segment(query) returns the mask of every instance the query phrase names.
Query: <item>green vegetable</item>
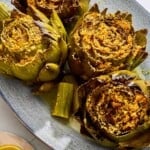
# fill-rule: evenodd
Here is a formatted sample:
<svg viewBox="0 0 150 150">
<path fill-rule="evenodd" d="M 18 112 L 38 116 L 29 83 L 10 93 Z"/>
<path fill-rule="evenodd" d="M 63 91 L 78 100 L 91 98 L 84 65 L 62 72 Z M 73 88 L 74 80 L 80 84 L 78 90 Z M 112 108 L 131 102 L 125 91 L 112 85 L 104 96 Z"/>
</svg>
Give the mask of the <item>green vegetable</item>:
<svg viewBox="0 0 150 150">
<path fill-rule="evenodd" d="M 109 73 L 113 71 L 121 70 L 125 69 L 126 70 L 132 70 L 141 63 L 145 60 L 148 54 L 146 51 L 146 47 L 147 39 L 146 37 L 147 33 L 147 29 L 142 29 L 138 31 L 134 31 L 134 28 L 132 24 L 132 15 L 128 13 L 124 13 L 119 11 L 115 13 L 107 13 L 106 9 L 100 12 L 96 3 L 89 11 L 84 14 L 82 18 L 78 21 L 70 35 L 69 45 L 70 49 L 69 61 L 69 65 L 72 72 L 73 73 L 78 76 L 85 80 L 89 79 L 96 76 Z"/>
<path fill-rule="evenodd" d="M 73 98 L 72 101 L 71 114 L 74 114 L 77 110 L 79 106 L 80 105 L 78 100 L 77 97 L 77 93 L 78 85 L 77 81 L 74 76 L 67 74 L 69 75 L 65 75 L 62 81 L 63 82 L 65 82 L 73 84 L 74 88 Z"/>
<path fill-rule="evenodd" d="M 29 9 L 33 6 L 42 12 L 49 18 L 51 15 L 52 10 L 55 10 L 58 14 L 61 19 L 66 27 L 73 28 L 71 27 L 75 25 L 74 24 L 78 19 L 88 8 L 89 0 L 54 0 L 49 1 L 41 0 L 23 0 L 25 1 L 17 0 L 12 0 L 12 4 L 20 10 L 25 13 L 32 15 L 32 10 Z"/>
<path fill-rule="evenodd" d="M 64 118 L 68 119 L 70 115 L 70 111 L 73 97 L 73 94 L 74 88 L 73 84 L 65 82 L 60 82 L 58 85 L 58 89 L 56 102 L 53 110 L 52 115 L 55 116 Z"/>
<path fill-rule="evenodd" d="M 3 3 L 0 3 L 0 21 L 6 19 L 10 17 L 10 11 L 8 7 Z"/>
<path fill-rule="evenodd" d="M 111 147 L 110 144 L 106 145 L 102 141 L 105 139 L 116 144 L 116 146 L 120 144 L 120 142 L 130 141 L 130 140 L 150 129 L 150 118 L 149 114 L 150 108 L 150 101 L 149 96 L 150 92 L 149 90 L 149 86 L 146 81 L 141 79 L 134 73 L 127 70 L 121 70 L 110 73 L 106 75 L 102 75 L 91 79 L 83 84 L 78 88 L 78 101 L 81 103 L 75 115 L 75 117 L 80 121 L 82 128 L 83 126 L 90 136 L 102 145 L 109 146 Z"/>
<path fill-rule="evenodd" d="M 60 72 L 62 65 L 64 65 L 67 56 L 68 50 L 66 41 L 67 35 L 64 27 L 56 12 L 52 10 L 51 18 L 49 19 L 41 12 L 32 6 L 33 11 L 39 18 L 39 20 L 35 20 L 30 16 L 22 13 L 16 10 L 13 10 L 9 18 L 2 22 L 2 31 L 0 35 L 1 40 L 0 53 L 0 71 L 1 73 L 16 77 L 22 80 L 31 82 L 48 82 L 57 78 Z M 54 23 L 58 23 L 54 27 Z"/>
</svg>

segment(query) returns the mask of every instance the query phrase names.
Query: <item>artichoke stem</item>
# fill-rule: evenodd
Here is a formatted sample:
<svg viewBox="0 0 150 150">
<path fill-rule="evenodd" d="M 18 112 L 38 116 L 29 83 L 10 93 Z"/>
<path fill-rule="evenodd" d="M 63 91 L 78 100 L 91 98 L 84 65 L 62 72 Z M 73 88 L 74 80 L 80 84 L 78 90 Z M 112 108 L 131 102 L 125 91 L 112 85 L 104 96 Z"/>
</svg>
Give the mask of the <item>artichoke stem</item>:
<svg viewBox="0 0 150 150">
<path fill-rule="evenodd" d="M 71 83 L 74 85 L 74 94 L 73 92 L 74 95 L 72 101 L 72 108 L 71 113 L 74 114 L 76 113 L 78 108 L 79 108 L 80 104 L 78 97 L 77 88 L 78 90 L 78 84 L 75 78 L 73 77 L 75 76 L 69 75 L 65 75 L 62 81 L 64 82 Z"/>
<path fill-rule="evenodd" d="M 57 95 L 56 102 L 54 106 L 54 108 L 52 114 L 54 116 L 60 117 L 63 118 L 68 119 L 70 115 L 70 110 L 72 102 L 73 96 L 74 87 L 73 84 L 64 82 L 60 82 L 58 86 L 58 90 Z"/>
</svg>

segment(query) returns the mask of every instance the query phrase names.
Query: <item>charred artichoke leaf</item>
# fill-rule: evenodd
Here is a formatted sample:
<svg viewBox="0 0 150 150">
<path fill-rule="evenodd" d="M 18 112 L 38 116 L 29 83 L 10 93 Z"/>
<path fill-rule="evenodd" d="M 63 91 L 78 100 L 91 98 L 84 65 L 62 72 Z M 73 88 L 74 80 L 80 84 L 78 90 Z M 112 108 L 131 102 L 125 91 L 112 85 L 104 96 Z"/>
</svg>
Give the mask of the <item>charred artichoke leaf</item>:
<svg viewBox="0 0 150 150">
<path fill-rule="evenodd" d="M 117 149 L 124 149 L 122 148 L 127 149 L 137 149 L 135 150 L 147 149 L 149 146 L 149 140 L 150 132 L 148 131 L 144 132 L 146 133 L 140 134 L 140 135 L 135 137 L 129 141 L 120 142 L 119 144 L 119 148 Z"/>
<path fill-rule="evenodd" d="M 65 28 L 64 27 L 62 22 L 57 14 L 55 10 L 52 10 L 52 11 L 51 15 L 49 19 L 44 15 L 45 14 L 41 12 L 33 6 L 30 6 L 31 10 L 32 8 L 32 13 L 34 13 L 36 17 L 40 20 L 44 22 L 46 22 L 46 24 L 42 24 L 47 27 L 45 28 L 49 28 L 49 29 L 52 33 L 53 37 L 51 38 L 54 38 L 54 34 L 55 32 L 55 36 L 61 36 L 63 38 L 59 38 L 61 39 L 56 43 L 57 47 L 59 42 L 59 44 L 60 50 L 62 54 L 62 55 L 61 59 L 60 64 L 64 62 L 65 59 L 66 61 L 67 53 L 68 53 L 66 41 L 67 39 L 67 33 Z M 54 56 L 52 56 L 52 58 L 57 58 Z M 58 56 L 60 55 L 55 54 Z M 59 35 L 58 34 L 59 32 Z"/>
<path fill-rule="evenodd" d="M 4 27 L 1 33 L 1 43 L 0 64 L 1 64 L 0 68 L 0 72 L 9 75 L 14 76 L 22 80 L 36 82 L 43 82 L 52 80 L 56 78 L 60 72 L 60 67 L 65 61 L 67 53 L 67 47 L 66 40 L 63 35 L 63 32 L 59 32 L 51 25 L 45 22 L 35 20 L 30 16 L 14 10 L 11 13 L 11 17 L 4 21 L 3 24 Z M 59 43 L 63 40 L 63 43 Z M 61 47 L 61 46 L 63 46 L 63 51 Z M 64 58 L 62 61 L 62 56 Z M 60 27 L 63 24 L 61 23 Z"/>
<path fill-rule="evenodd" d="M 146 51 L 146 47 L 147 39 L 146 40 L 147 31 L 146 29 L 142 29 L 138 31 L 134 31 L 134 28 L 132 24 L 132 15 L 126 12 L 119 11 L 115 13 L 107 13 L 107 9 L 104 9 L 101 13 L 97 4 L 95 4 L 89 11 L 84 14 L 82 18 L 80 18 L 72 31 L 70 35 L 69 46 L 70 50 L 69 59 L 69 64 L 72 72 L 76 75 L 80 77 L 85 80 L 87 80 L 93 77 L 104 74 L 119 70 L 132 70 L 141 63 L 145 60 L 148 54 Z"/>
<path fill-rule="evenodd" d="M 27 6 L 27 1 L 25 0 L 11 0 L 11 2 L 15 7 L 21 11 L 21 12 L 26 13 L 28 5 Z"/>
<path fill-rule="evenodd" d="M 48 23 L 49 22 L 49 19 L 40 11 L 38 9 L 36 9 L 37 8 L 31 5 L 29 8 L 30 8 L 30 13 L 32 13 L 30 14 L 31 16 L 35 16 L 37 20 L 37 19 L 43 22 Z M 32 14 L 32 15 L 31 14 Z"/>
<path fill-rule="evenodd" d="M 148 130 L 149 130 L 150 126 L 150 118 L 149 114 L 150 108 L 149 89 L 148 85 L 144 80 L 140 79 L 136 73 L 131 72 L 127 70 L 122 70 L 120 71 L 116 71 L 106 75 L 102 75 L 91 79 L 83 84 L 78 88 L 78 100 L 80 105 L 77 112 L 76 111 L 75 117 L 78 118 L 81 124 L 87 131 L 91 137 L 100 143 L 103 138 L 109 140 L 107 141 L 114 142 L 117 146 L 121 142 L 129 141 Z"/>
</svg>

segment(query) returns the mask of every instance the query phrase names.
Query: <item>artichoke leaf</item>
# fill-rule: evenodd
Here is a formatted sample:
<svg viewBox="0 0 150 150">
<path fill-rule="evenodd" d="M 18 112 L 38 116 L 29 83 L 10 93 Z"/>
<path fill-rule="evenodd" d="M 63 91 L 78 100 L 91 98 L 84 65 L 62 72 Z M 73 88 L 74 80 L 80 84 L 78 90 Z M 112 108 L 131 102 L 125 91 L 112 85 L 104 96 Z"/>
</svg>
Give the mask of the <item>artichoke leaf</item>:
<svg viewBox="0 0 150 150">
<path fill-rule="evenodd" d="M 90 0 L 80 0 L 79 3 L 79 5 L 81 9 L 80 8 L 80 13 L 81 15 L 85 13 L 88 9 L 89 4 Z"/>
<path fill-rule="evenodd" d="M 11 0 L 11 2 L 15 7 L 21 11 L 21 12 L 26 13 L 27 9 L 27 1 L 25 0 L 21 1 L 23 0 Z"/>
<path fill-rule="evenodd" d="M 120 142 L 119 144 L 119 148 L 121 149 L 126 148 L 126 149 L 131 148 L 135 149 L 139 150 L 137 149 L 141 150 L 142 149 L 150 146 L 149 144 L 149 140 L 150 132 L 148 131 L 144 132 L 146 133 L 140 134 L 140 135 L 135 137 L 129 141 Z"/>
<path fill-rule="evenodd" d="M 61 52 L 62 57 L 61 57 L 59 62 L 61 66 L 63 63 L 64 65 L 64 63 L 67 58 L 68 54 L 68 47 L 66 43 L 63 39 L 60 39 L 58 43 L 59 43 L 59 45 Z"/>
<path fill-rule="evenodd" d="M 45 50 L 44 55 L 45 62 L 46 61 L 55 63 L 59 63 L 61 54 L 61 50 L 59 46 L 59 42 L 58 41 L 60 40 L 56 41 L 53 40 L 51 44 L 51 47 Z"/>
<path fill-rule="evenodd" d="M 3 21 L 8 19 L 10 16 L 10 11 L 6 5 L 4 3 L 0 2 L 0 34 L 2 32 L 4 24 Z"/>
<path fill-rule="evenodd" d="M 126 78 L 127 80 L 131 79 L 129 80 L 133 79 L 131 80 L 139 78 L 138 77 L 138 75 L 134 72 L 132 72 L 128 70 L 121 70 L 119 71 L 115 71 L 109 74 L 112 74 L 112 79 L 117 80 L 115 79 Z M 101 77 L 101 76 L 100 75 L 100 77 Z"/>
<path fill-rule="evenodd" d="M 141 79 L 137 80 L 139 79 L 136 80 L 132 82 L 131 82 L 129 86 L 136 86 L 141 89 L 142 92 L 149 97 L 150 93 L 150 91 L 148 87 L 149 86 L 147 82 L 143 80 L 139 80 Z"/>
<path fill-rule="evenodd" d="M 40 53 L 39 53 L 33 57 L 30 61 L 27 61 L 20 63 L 21 62 L 17 63 L 12 63 L 11 68 L 14 76 L 22 80 L 29 81 L 36 80 L 36 78 L 39 72 L 39 70 L 42 66 L 42 58 Z"/>
<path fill-rule="evenodd" d="M 87 133 L 92 133 L 92 137 L 97 140 L 95 141 L 102 146 L 105 147 L 114 148 L 118 146 L 118 144 L 113 141 L 112 141 L 104 136 L 103 134 L 98 132 L 99 131 L 95 131 L 94 127 L 93 129 L 91 125 L 90 127 L 90 123 L 87 122 L 89 122 L 87 118 L 86 120 L 84 117 L 84 126 L 86 127 L 85 131 L 86 130 L 89 132 Z"/>
<path fill-rule="evenodd" d="M 49 20 L 49 24 L 53 26 L 53 28 L 55 28 L 64 38 L 65 41 L 67 39 L 67 35 L 66 30 L 64 27 L 64 26 L 57 13 L 55 10 L 53 10 Z"/>
<path fill-rule="evenodd" d="M 44 80 L 44 82 L 48 81 L 53 80 L 56 78 L 57 78 L 58 74 L 59 76 L 60 68 L 58 64 L 50 63 L 48 63 L 44 65 L 44 68 L 43 66 L 39 73 L 38 78 L 37 80 L 43 82 Z"/>
<path fill-rule="evenodd" d="M 34 17 L 35 15 L 36 19 L 37 19 L 45 23 L 48 23 L 49 21 L 49 20 L 42 12 L 37 9 L 35 9 L 37 8 L 32 5 L 29 6 L 31 13 L 30 11 L 31 14 L 30 15 Z"/>
<path fill-rule="evenodd" d="M 99 8 L 97 4 L 94 4 L 89 10 L 89 12 L 93 12 L 100 13 L 100 12 Z M 105 8 L 105 13 L 102 14 L 105 14 L 106 13 L 106 9 Z"/>
<path fill-rule="evenodd" d="M 10 17 L 10 12 L 9 8 L 5 5 L 5 3 L 0 2 L 0 21 L 7 19 Z"/>
<path fill-rule="evenodd" d="M 141 46 L 145 46 L 147 42 L 147 40 L 146 36 L 148 31 L 146 30 L 148 29 L 141 29 L 143 30 L 136 31 L 135 34 L 135 40 L 136 44 Z"/>
<path fill-rule="evenodd" d="M 131 58 L 129 62 L 131 61 L 130 67 L 127 69 L 132 70 L 138 66 L 147 58 L 148 54 L 149 53 L 145 53 L 144 51 L 140 53 L 136 56 L 137 57 Z"/>
<path fill-rule="evenodd" d="M 38 21 L 35 21 L 35 22 L 41 29 L 44 35 L 49 35 L 47 36 L 52 37 L 50 38 L 56 41 L 59 39 L 57 38 L 61 38 L 60 37 L 59 33 L 55 30 L 56 29 L 49 25 L 49 24 Z"/>
<path fill-rule="evenodd" d="M 126 135 L 118 136 L 114 136 L 111 134 L 107 133 L 107 136 L 111 139 L 119 143 L 120 142 L 128 141 L 129 140 L 135 137 L 136 136 L 141 135 L 139 134 L 143 133 L 150 128 L 150 122 L 146 122 L 146 123 L 142 125 L 137 127 L 136 129 L 131 131 L 131 132 Z"/>
</svg>

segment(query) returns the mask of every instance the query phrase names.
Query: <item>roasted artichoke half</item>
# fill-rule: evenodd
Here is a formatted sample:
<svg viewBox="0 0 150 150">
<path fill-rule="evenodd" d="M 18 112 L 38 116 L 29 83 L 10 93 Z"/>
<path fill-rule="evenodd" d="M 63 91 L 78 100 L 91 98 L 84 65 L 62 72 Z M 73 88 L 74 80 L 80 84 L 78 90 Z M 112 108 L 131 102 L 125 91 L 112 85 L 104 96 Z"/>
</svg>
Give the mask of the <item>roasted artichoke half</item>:
<svg viewBox="0 0 150 150">
<path fill-rule="evenodd" d="M 33 10 L 37 15 L 41 19 L 37 21 L 30 16 L 22 13 L 16 10 L 13 10 L 8 18 L 2 21 L 1 27 L 2 29 L 0 35 L 0 72 L 4 74 L 10 75 L 25 81 L 36 82 L 43 82 L 50 81 L 56 79 L 60 72 L 61 67 L 65 61 L 67 55 L 66 32 L 60 19 L 55 11 L 52 12 L 50 19 L 49 19 L 40 12 L 34 8 Z"/>
<path fill-rule="evenodd" d="M 56 10 L 56 11 L 62 20 L 65 25 L 70 25 L 70 23 L 75 22 L 79 17 L 81 15 L 88 9 L 89 0 L 39 0 L 12 0 L 12 4 L 14 4 L 17 8 L 23 12 L 27 13 L 30 12 L 30 7 L 31 5 L 35 7 L 41 11 L 48 17 L 50 17 L 50 16 L 52 9 Z"/>
<path fill-rule="evenodd" d="M 123 13 L 119 11 L 115 13 L 107 13 L 107 9 L 100 12 L 97 3 L 87 12 L 83 16 L 77 23 L 70 35 L 70 41 L 69 45 L 70 49 L 69 62 L 70 68 L 73 73 L 85 80 L 87 80 L 92 77 L 123 69 L 127 70 L 131 70 L 141 63 L 147 56 L 146 48 L 146 44 L 147 40 L 146 41 L 147 29 L 142 29 L 138 31 L 134 31 L 132 23 L 132 15 L 128 13 Z"/>
<path fill-rule="evenodd" d="M 82 129 L 81 131 L 85 134 L 88 135 L 94 139 L 99 143 L 104 146 L 113 147 L 117 147 L 120 143 L 125 141 L 129 141 L 129 148 L 130 146 L 130 141 L 134 138 L 140 134 L 140 135 L 150 128 L 150 106 L 149 91 L 149 87 L 147 83 L 143 80 L 139 78 L 136 74 L 130 71 L 124 70 L 120 70 L 106 75 L 102 75 L 91 79 L 80 86 L 78 90 L 78 100 L 80 104 L 78 110 L 75 114 L 75 117 L 80 121 Z"/>
</svg>

